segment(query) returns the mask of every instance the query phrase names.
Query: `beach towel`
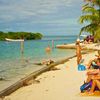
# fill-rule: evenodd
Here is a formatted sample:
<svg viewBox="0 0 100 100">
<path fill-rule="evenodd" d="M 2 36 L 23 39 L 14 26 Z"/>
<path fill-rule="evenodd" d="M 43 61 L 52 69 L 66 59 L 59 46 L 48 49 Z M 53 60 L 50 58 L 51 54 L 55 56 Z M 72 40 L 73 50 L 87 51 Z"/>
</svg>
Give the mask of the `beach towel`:
<svg viewBox="0 0 100 100">
<path fill-rule="evenodd" d="M 86 67 L 84 65 L 80 64 L 78 66 L 78 71 L 82 71 L 86 70 Z"/>
</svg>

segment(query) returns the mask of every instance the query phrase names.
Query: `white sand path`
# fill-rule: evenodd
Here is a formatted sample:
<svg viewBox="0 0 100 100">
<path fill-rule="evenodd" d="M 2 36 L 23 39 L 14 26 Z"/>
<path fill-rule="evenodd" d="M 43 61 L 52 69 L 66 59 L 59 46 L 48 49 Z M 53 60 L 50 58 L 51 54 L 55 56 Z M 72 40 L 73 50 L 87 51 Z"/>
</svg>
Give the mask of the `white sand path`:
<svg viewBox="0 0 100 100">
<path fill-rule="evenodd" d="M 80 87 L 83 83 L 85 77 L 83 76 L 85 76 L 85 72 L 80 72 L 77 70 L 76 59 L 77 58 L 73 58 L 71 59 L 67 62 L 63 64 L 61 64 L 57 66 L 55 66 L 61 70 L 49 71 L 44 73 L 37 77 L 37 81 L 38 80 L 41 82 L 39 83 L 34 84 L 24 87 L 23 87 L 19 89 L 10 95 L 5 98 L 4 100 L 100 100 L 100 97 L 88 96 L 89 97 L 83 96 L 81 96 L 80 93 Z M 91 53 L 93 54 L 87 54 L 83 56 L 84 60 L 84 63 L 86 63 L 92 58 L 94 58 L 95 53 Z"/>
</svg>

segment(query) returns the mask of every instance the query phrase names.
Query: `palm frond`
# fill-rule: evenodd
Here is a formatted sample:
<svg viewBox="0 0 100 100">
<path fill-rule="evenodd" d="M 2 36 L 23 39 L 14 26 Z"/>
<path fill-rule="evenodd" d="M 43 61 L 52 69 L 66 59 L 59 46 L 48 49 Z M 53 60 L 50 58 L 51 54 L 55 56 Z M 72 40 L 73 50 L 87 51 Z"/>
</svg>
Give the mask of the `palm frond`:
<svg viewBox="0 0 100 100">
<path fill-rule="evenodd" d="M 100 42 L 100 0 L 83 0 L 88 4 L 83 5 L 82 10 L 83 15 L 81 16 L 80 16 L 79 20 L 80 24 L 83 24 L 85 22 L 89 22 L 89 24 L 81 28 L 80 33 L 81 35 L 83 31 L 84 32 L 87 32 L 95 36 L 94 38 L 97 42 L 98 38 Z"/>
<path fill-rule="evenodd" d="M 85 13 L 90 13 L 95 14 L 99 12 L 93 7 L 89 6 L 86 6 L 82 8 L 82 12 Z"/>
<path fill-rule="evenodd" d="M 93 3 L 98 6 L 100 6 L 100 0 L 94 0 L 94 2 Z"/>
<path fill-rule="evenodd" d="M 95 5 L 100 6 L 100 0 L 85 0 L 85 2 L 91 3 Z"/>
<path fill-rule="evenodd" d="M 82 32 L 88 32 L 93 35 L 94 35 L 95 31 L 97 28 L 97 24 L 89 24 L 89 25 L 82 27 L 80 31 L 80 34 L 81 36 Z"/>
<path fill-rule="evenodd" d="M 95 33 L 94 38 L 94 40 L 95 42 L 100 41 L 100 28 L 98 28 Z"/>
<path fill-rule="evenodd" d="M 88 4 L 90 3 L 86 3 L 86 4 L 82 6 L 82 9 L 90 5 Z"/>
<path fill-rule="evenodd" d="M 80 16 L 79 21 L 80 24 L 84 23 L 85 21 L 88 22 L 92 22 L 97 20 L 98 18 L 98 16 L 94 15 L 82 15 L 84 16 Z"/>
</svg>

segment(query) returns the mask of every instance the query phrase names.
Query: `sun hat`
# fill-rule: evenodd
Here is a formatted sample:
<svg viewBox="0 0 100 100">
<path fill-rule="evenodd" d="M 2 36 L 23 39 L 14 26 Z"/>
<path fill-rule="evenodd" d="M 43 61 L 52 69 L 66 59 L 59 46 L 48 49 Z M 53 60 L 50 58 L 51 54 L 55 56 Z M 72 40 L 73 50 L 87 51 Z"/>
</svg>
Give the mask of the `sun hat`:
<svg viewBox="0 0 100 100">
<path fill-rule="evenodd" d="M 81 39 L 77 38 L 76 43 L 76 45 L 79 45 L 80 44 L 80 40 Z"/>
<path fill-rule="evenodd" d="M 76 41 L 79 42 L 80 42 L 80 39 L 78 37 Z"/>
</svg>

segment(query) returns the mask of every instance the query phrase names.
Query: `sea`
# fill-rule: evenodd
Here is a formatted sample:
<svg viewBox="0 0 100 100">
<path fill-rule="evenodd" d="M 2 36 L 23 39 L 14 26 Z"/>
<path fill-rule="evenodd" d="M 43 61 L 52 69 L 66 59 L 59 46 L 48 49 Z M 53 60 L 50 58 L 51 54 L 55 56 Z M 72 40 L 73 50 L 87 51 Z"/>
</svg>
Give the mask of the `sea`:
<svg viewBox="0 0 100 100">
<path fill-rule="evenodd" d="M 24 41 L 24 45 L 23 54 L 21 51 L 21 43 L 19 42 L 14 42 L 0 41 L 0 91 L 4 89 L 13 84 L 22 78 L 33 72 L 38 70 L 44 67 L 45 66 L 41 66 L 35 64 L 38 63 L 39 63 L 45 60 L 52 59 L 54 61 L 56 61 L 70 57 L 76 54 L 74 49 L 60 49 L 56 48 L 56 45 L 62 44 L 66 44 L 73 43 L 76 41 L 77 37 L 76 35 L 69 35 L 67 36 L 45 36 L 40 40 L 28 40 Z M 45 50 L 45 48 L 49 45 L 52 49 L 52 51 L 48 54 Z"/>
</svg>

